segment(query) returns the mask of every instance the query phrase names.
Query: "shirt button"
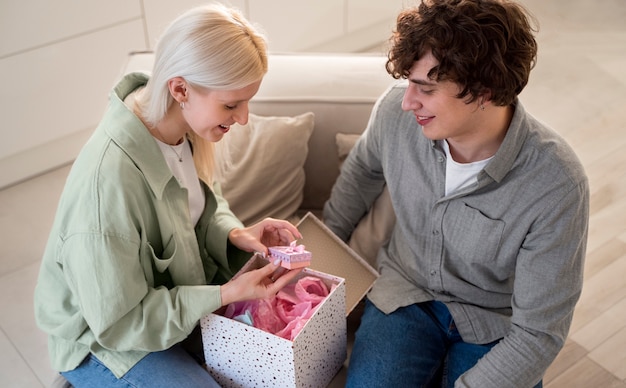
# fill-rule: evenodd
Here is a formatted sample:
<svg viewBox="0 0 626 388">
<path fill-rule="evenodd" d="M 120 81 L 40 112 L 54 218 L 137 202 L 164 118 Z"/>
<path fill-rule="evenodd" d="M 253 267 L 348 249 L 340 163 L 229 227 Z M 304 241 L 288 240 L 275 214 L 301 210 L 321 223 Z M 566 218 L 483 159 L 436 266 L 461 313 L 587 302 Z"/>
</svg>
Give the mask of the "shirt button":
<svg viewBox="0 0 626 388">
<path fill-rule="evenodd" d="M 438 160 L 438 162 L 442 163 L 444 162 L 444 158 L 441 156 L 439 156 L 437 160 Z"/>
<path fill-rule="evenodd" d="M 431 270 L 430 273 L 431 276 L 435 276 L 437 273 L 437 271 L 435 270 Z"/>
<path fill-rule="evenodd" d="M 432 232 L 434 236 L 435 234 L 435 236 L 439 235 L 439 231 L 438 230 L 434 230 Z"/>
</svg>

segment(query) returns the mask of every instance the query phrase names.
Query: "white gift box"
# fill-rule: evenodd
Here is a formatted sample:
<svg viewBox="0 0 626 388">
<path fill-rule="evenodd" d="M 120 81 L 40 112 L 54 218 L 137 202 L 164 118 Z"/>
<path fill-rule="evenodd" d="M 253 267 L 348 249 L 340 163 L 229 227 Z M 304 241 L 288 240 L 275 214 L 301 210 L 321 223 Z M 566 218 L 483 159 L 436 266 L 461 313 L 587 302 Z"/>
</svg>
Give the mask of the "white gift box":
<svg viewBox="0 0 626 388">
<path fill-rule="evenodd" d="M 222 387 L 326 387 L 337 373 L 346 359 L 347 338 L 346 317 L 364 296 L 378 276 L 377 272 L 328 229 L 310 212 L 297 225 L 304 238 L 302 242 L 312 254 L 311 266 L 303 270 L 300 276 L 313 276 L 319 278 L 327 285 L 330 292 L 293 341 L 288 340 L 232 319 L 220 315 L 220 311 L 202 318 L 201 323 L 204 351 L 208 370 Z M 254 256 L 239 273 L 264 266 L 267 261 Z"/>
</svg>

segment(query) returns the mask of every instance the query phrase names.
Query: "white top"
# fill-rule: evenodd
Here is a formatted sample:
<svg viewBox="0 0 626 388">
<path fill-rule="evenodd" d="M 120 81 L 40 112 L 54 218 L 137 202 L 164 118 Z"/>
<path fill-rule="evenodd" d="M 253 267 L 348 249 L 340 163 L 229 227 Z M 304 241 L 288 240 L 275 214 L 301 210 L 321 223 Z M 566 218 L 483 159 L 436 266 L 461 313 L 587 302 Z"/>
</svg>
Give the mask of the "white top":
<svg viewBox="0 0 626 388">
<path fill-rule="evenodd" d="M 159 146 L 168 165 L 171 171 L 178 181 L 180 185 L 188 190 L 188 194 L 189 212 L 191 220 L 195 227 L 204 209 L 205 203 L 204 193 L 200 185 L 199 178 L 196 170 L 188 140 L 184 136 L 184 141 L 180 144 L 172 146 L 161 141 L 153 136 Z M 137 94 L 144 87 L 140 87 L 132 92 L 124 99 L 124 103 L 131 111 L 135 112 L 135 102 Z"/>
<path fill-rule="evenodd" d="M 184 136 L 184 141 L 177 145 L 169 145 L 155 138 L 171 171 L 178 181 L 181 186 L 187 189 L 189 200 L 189 212 L 193 225 L 196 225 L 204 209 L 205 203 L 205 197 L 200 184 L 188 140 Z"/>
<path fill-rule="evenodd" d="M 446 179 L 445 196 L 449 195 L 461 189 L 477 183 L 477 175 L 487 164 L 493 157 L 493 156 L 483 160 L 469 163 L 459 163 L 453 160 L 450 151 L 448 143 L 444 139 L 441 143 L 447 157 L 446 168 Z"/>
</svg>

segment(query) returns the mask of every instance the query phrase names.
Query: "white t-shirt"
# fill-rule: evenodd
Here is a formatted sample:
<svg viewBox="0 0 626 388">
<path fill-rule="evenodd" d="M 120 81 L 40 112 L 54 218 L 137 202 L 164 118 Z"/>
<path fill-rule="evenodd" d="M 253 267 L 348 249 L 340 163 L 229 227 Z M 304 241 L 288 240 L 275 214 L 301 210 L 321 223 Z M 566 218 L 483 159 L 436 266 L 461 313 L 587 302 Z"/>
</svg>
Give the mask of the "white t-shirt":
<svg viewBox="0 0 626 388">
<path fill-rule="evenodd" d="M 196 170 L 188 140 L 184 136 L 184 141 L 179 145 L 171 146 L 155 138 L 156 141 L 160 148 L 169 167 L 173 174 L 177 179 L 180 185 L 188 190 L 189 211 L 192 223 L 196 225 L 204 209 L 205 203 L 204 193 L 200 185 L 198 175 Z M 134 112 L 135 100 L 138 92 L 144 88 L 142 87 L 132 92 L 124 99 L 124 103 Z"/>
<path fill-rule="evenodd" d="M 196 225 L 204 209 L 205 203 L 204 193 L 201 187 L 189 144 L 188 140 L 184 136 L 184 141 L 180 144 L 171 146 L 155 138 L 173 175 L 176 177 L 180 185 L 188 190 L 190 215 L 193 225 Z"/>
<path fill-rule="evenodd" d="M 445 196 L 449 195 L 461 189 L 477 183 L 477 175 L 487 164 L 493 157 L 493 156 L 483 160 L 469 163 L 459 163 L 453 160 L 450 151 L 448 143 L 444 139 L 441 144 L 447 156 L 446 169 L 446 175 Z"/>
</svg>

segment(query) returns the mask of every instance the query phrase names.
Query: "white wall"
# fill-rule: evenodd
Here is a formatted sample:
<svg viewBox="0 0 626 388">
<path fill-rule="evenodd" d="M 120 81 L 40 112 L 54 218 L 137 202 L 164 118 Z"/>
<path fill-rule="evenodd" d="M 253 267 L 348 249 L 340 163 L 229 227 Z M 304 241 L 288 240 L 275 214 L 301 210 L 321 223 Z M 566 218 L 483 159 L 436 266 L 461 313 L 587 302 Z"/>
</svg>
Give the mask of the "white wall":
<svg viewBox="0 0 626 388">
<path fill-rule="evenodd" d="M 176 1 L 154 0 L 0 0 L 0 109 L 2 120 L 0 128 L 0 189 L 72 161 L 97 124 L 106 105 L 109 90 L 118 77 L 130 51 L 151 49 L 166 24 L 184 10 L 208 1 L 180 0 Z M 230 4 L 242 10 L 251 21 L 259 24 L 269 37 L 270 52 L 298 51 L 355 52 L 375 47 L 388 38 L 398 11 L 402 8 L 403 0 L 232 0 Z"/>
</svg>

